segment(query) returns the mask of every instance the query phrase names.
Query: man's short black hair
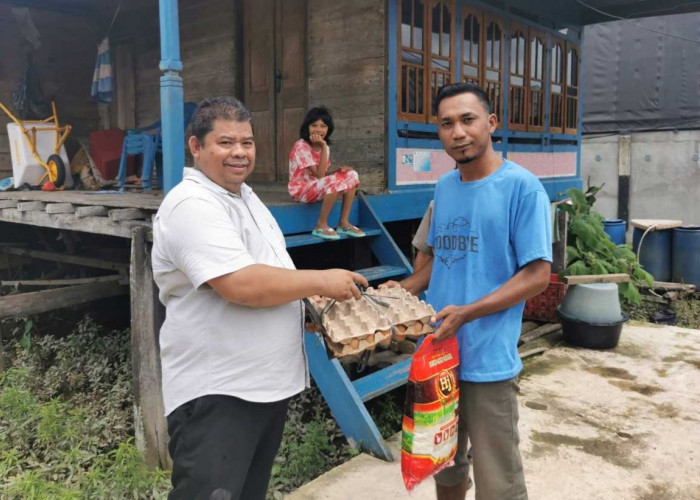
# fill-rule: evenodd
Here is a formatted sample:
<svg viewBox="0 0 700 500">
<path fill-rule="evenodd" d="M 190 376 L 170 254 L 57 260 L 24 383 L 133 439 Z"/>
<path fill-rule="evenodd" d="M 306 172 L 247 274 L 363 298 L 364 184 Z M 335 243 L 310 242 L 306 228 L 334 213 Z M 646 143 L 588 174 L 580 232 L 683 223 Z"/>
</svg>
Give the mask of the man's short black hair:
<svg viewBox="0 0 700 500">
<path fill-rule="evenodd" d="M 207 98 L 201 101 L 193 115 L 190 124 L 190 135 L 196 137 L 202 144 L 205 137 L 212 130 L 215 120 L 222 119 L 238 122 L 251 122 L 251 113 L 239 100 L 234 97 L 214 97 L 212 98 Z"/>
<path fill-rule="evenodd" d="M 449 83 L 439 88 L 436 98 L 435 105 L 435 113 L 437 114 L 440 102 L 444 99 L 464 93 L 471 93 L 477 96 L 477 97 L 489 114 L 492 113 L 491 104 L 487 93 L 480 87 L 474 84 L 463 82 L 456 83 Z"/>
<path fill-rule="evenodd" d="M 334 129 L 333 119 L 329 110 L 323 106 L 310 108 L 300 128 L 299 135 L 303 139 L 308 143 L 311 144 L 309 129 L 309 125 L 319 120 L 322 120 L 328 128 L 328 130 L 324 140 L 329 145 L 331 144 L 330 137 Z"/>
</svg>

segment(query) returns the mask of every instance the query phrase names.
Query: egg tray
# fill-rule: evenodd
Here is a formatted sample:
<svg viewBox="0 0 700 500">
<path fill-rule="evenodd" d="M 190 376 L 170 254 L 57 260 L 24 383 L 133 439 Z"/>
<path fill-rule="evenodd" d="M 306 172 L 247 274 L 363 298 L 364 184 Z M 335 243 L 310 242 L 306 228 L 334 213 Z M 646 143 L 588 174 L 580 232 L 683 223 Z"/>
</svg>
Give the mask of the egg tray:
<svg viewBox="0 0 700 500">
<path fill-rule="evenodd" d="M 392 339 L 401 340 L 408 338 L 416 338 L 434 330 L 428 319 L 436 313 L 432 307 L 400 287 L 377 289 L 369 287 L 364 292 L 361 298 L 331 304 L 331 299 L 322 299 L 312 305 L 321 318 L 323 332 L 328 347 L 337 358 L 373 349 L 378 345 L 389 347 Z"/>
</svg>

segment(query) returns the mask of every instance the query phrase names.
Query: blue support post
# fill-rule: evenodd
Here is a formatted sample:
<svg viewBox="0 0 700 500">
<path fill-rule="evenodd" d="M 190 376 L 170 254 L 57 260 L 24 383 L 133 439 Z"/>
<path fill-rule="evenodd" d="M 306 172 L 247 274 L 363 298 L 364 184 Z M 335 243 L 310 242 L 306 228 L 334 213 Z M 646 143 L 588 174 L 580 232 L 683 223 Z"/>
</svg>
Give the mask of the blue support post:
<svg viewBox="0 0 700 500">
<path fill-rule="evenodd" d="M 160 14 L 161 60 L 159 67 L 163 74 L 160 79 L 161 112 L 164 183 L 164 190 L 166 194 L 181 181 L 185 162 L 184 143 L 184 116 L 183 103 L 184 99 L 183 82 L 180 73 L 183 67 L 180 57 L 178 6 L 178 0 L 159 0 Z"/>
</svg>

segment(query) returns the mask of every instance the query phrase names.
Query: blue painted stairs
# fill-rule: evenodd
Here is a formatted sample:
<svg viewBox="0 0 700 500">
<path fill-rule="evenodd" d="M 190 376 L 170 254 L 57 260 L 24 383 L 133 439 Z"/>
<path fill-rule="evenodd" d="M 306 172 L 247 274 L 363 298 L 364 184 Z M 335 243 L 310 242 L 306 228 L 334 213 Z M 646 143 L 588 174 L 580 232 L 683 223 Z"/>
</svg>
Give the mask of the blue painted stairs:
<svg viewBox="0 0 700 500">
<path fill-rule="evenodd" d="M 353 381 L 349 379 L 338 359 L 329 360 L 324 346 L 316 334 L 306 332 L 305 341 L 311 374 L 322 393 L 339 425 L 352 446 L 362 449 L 383 460 L 392 461 L 393 457 L 385 444 L 377 427 L 363 403 L 406 383 L 411 358 Z M 368 239 L 370 248 L 379 265 L 364 269 L 354 270 L 375 284 L 391 279 L 401 280 L 412 272 L 412 267 L 388 232 L 364 195 L 359 193 L 351 214 L 351 222 L 365 231 L 365 238 L 351 238 L 357 240 Z M 325 240 L 311 235 L 318 212 L 318 205 L 298 205 L 279 212 L 273 211 L 284 233 L 288 248 L 322 244 L 330 246 L 350 237 L 342 236 L 340 240 Z"/>
</svg>

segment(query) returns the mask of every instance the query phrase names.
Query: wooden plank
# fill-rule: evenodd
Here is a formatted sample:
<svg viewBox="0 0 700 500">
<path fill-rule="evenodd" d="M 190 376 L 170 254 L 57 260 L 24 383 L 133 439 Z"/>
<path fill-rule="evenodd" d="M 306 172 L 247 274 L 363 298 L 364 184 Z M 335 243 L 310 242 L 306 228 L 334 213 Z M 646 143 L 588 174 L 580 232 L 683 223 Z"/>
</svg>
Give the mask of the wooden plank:
<svg viewBox="0 0 700 500">
<path fill-rule="evenodd" d="M 81 304 L 104 298 L 128 294 L 128 287 L 114 282 L 95 283 L 65 287 L 40 291 L 0 297 L 0 317 L 17 317 L 38 314 Z"/>
<path fill-rule="evenodd" d="M 522 352 L 519 352 L 519 357 L 522 359 L 536 355 L 541 354 L 547 351 L 552 348 L 546 347 L 540 347 Z"/>
<path fill-rule="evenodd" d="M 124 275 L 118 274 L 105 276 L 84 278 L 64 279 L 48 279 L 30 280 L 0 281 L 0 286 L 10 286 L 14 287 L 19 286 L 66 286 L 83 284 L 96 283 L 113 282 L 115 281 L 120 282 L 125 281 L 120 284 L 126 284 L 126 279 Z"/>
<path fill-rule="evenodd" d="M 77 265 L 88 267 L 103 269 L 113 270 L 126 273 L 130 265 L 124 263 L 111 262 L 101 259 L 81 256 L 56 253 L 43 251 L 31 250 L 13 247 L 0 247 L 0 252 L 2 252 L 14 255 L 26 256 L 38 259 Z"/>
<path fill-rule="evenodd" d="M 71 203 L 75 205 L 96 206 L 102 206 L 116 208 L 138 208 L 148 211 L 157 211 L 163 199 L 163 192 L 155 190 L 150 193 L 138 192 L 96 191 L 67 191 L 47 192 L 31 190 L 33 191 L 14 191 L 0 192 L 0 204 L 4 201 L 43 201 L 47 203 Z M 267 199 L 265 186 L 257 187 L 253 184 L 255 191 L 265 204 L 270 204 Z M 285 201 L 272 200 L 272 204 L 296 204 L 288 195 Z M 377 154 L 384 154 L 377 149 L 382 143 L 380 139 L 371 150 L 377 150 Z M 361 139 L 353 140 L 357 147 L 361 149 Z M 9 207 L 0 206 L 0 208 L 13 208 L 17 206 L 9 203 Z M 335 147 L 333 160 L 336 164 L 335 156 L 337 148 Z"/>
<path fill-rule="evenodd" d="M 142 210 L 137 208 L 125 208 L 121 209 L 114 209 L 109 211 L 108 215 L 110 219 L 115 222 L 119 221 L 130 220 L 136 220 L 143 219 L 147 218 L 148 214 Z"/>
<path fill-rule="evenodd" d="M 75 213 L 78 218 L 93 216 L 107 216 L 109 210 L 104 206 L 81 206 L 76 209 Z"/>
<path fill-rule="evenodd" d="M 17 208 L 18 211 L 23 212 L 37 211 L 41 211 L 45 210 L 46 204 L 41 201 L 29 201 L 27 202 L 22 202 L 18 203 Z"/>
<path fill-rule="evenodd" d="M 552 244 L 553 264 L 552 262 L 551 272 L 558 274 L 562 272 L 566 269 L 566 250 L 568 237 L 568 233 L 567 229 L 568 225 L 568 212 L 557 211 L 554 223 L 557 224 L 560 239 Z"/>
<path fill-rule="evenodd" d="M 561 329 L 562 325 L 559 323 L 549 323 L 551 324 L 546 324 L 534 329 L 527 333 L 520 336 L 518 343 L 520 345 L 527 343 L 544 336 Z"/>
<path fill-rule="evenodd" d="M 15 200 L 0 200 L 0 209 L 11 208 L 16 208 L 18 204 L 19 203 Z"/>
<path fill-rule="evenodd" d="M 112 222 L 108 217 L 87 217 L 79 218 L 72 214 L 48 214 L 43 211 L 23 212 L 13 209 L 0 209 L 0 221 L 10 222 L 58 229 L 62 229 L 130 238 L 131 234 L 130 228 L 123 227 L 118 223 Z"/>
<path fill-rule="evenodd" d="M 695 285 L 691 284 L 664 282 L 655 281 L 653 288 L 655 290 L 667 292 L 672 291 L 691 292 L 695 291 L 696 287 Z M 649 289 L 648 285 L 642 284 L 637 286 L 641 289 Z"/>
<path fill-rule="evenodd" d="M 652 231 L 670 229 L 682 226 L 683 222 L 680 220 L 649 219 L 648 219 L 633 219 L 629 222 L 633 227 L 645 230 L 653 226 Z"/>
<path fill-rule="evenodd" d="M 566 276 L 563 278 L 564 282 L 570 285 L 582 284 L 605 283 L 621 283 L 628 282 L 630 279 L 629 275 L 624 273 L 617 274 L 595 275 L 588 275 Z"/>
<path fill-rule="evenodd" d="M 142 228 L 135 228 L 132 235 L 130 283 L 131 297 L 131 337 L 132 359 L 132 379 L 134 398 L 134 407 L 136 446 L 144 452 L 144 459 L 150 467 L 172 468 L 172 463 L 167 448 L 168 436 L 161 387 L 161 368 L 158 335 L 166 313 L 157 296 L 158 292 L 153 280 L 149 245 L 146 240 L 146 230 Z"/>
<path fill-rule="evenodd" d="M 155 190 L 150 193 L 109 191 L 63 191 L 47 192 L 36 190 L 29 191 L 10 191 L 0 193 L 0 200 L 34 201 L 55 202 L 68 202 L 78 205 L 99 205 L 118 208 L 140 208 L 150 210 L 157 210 L 163 199 L 163 192 Z"/>
<path fill-rule="evenodd" d="M 50 214 L 69 213 L 74 213 L 75 209 L 74 205 L 70 203 L 51 203 L 46 206 L 46 213 Z"/>
</svg>

